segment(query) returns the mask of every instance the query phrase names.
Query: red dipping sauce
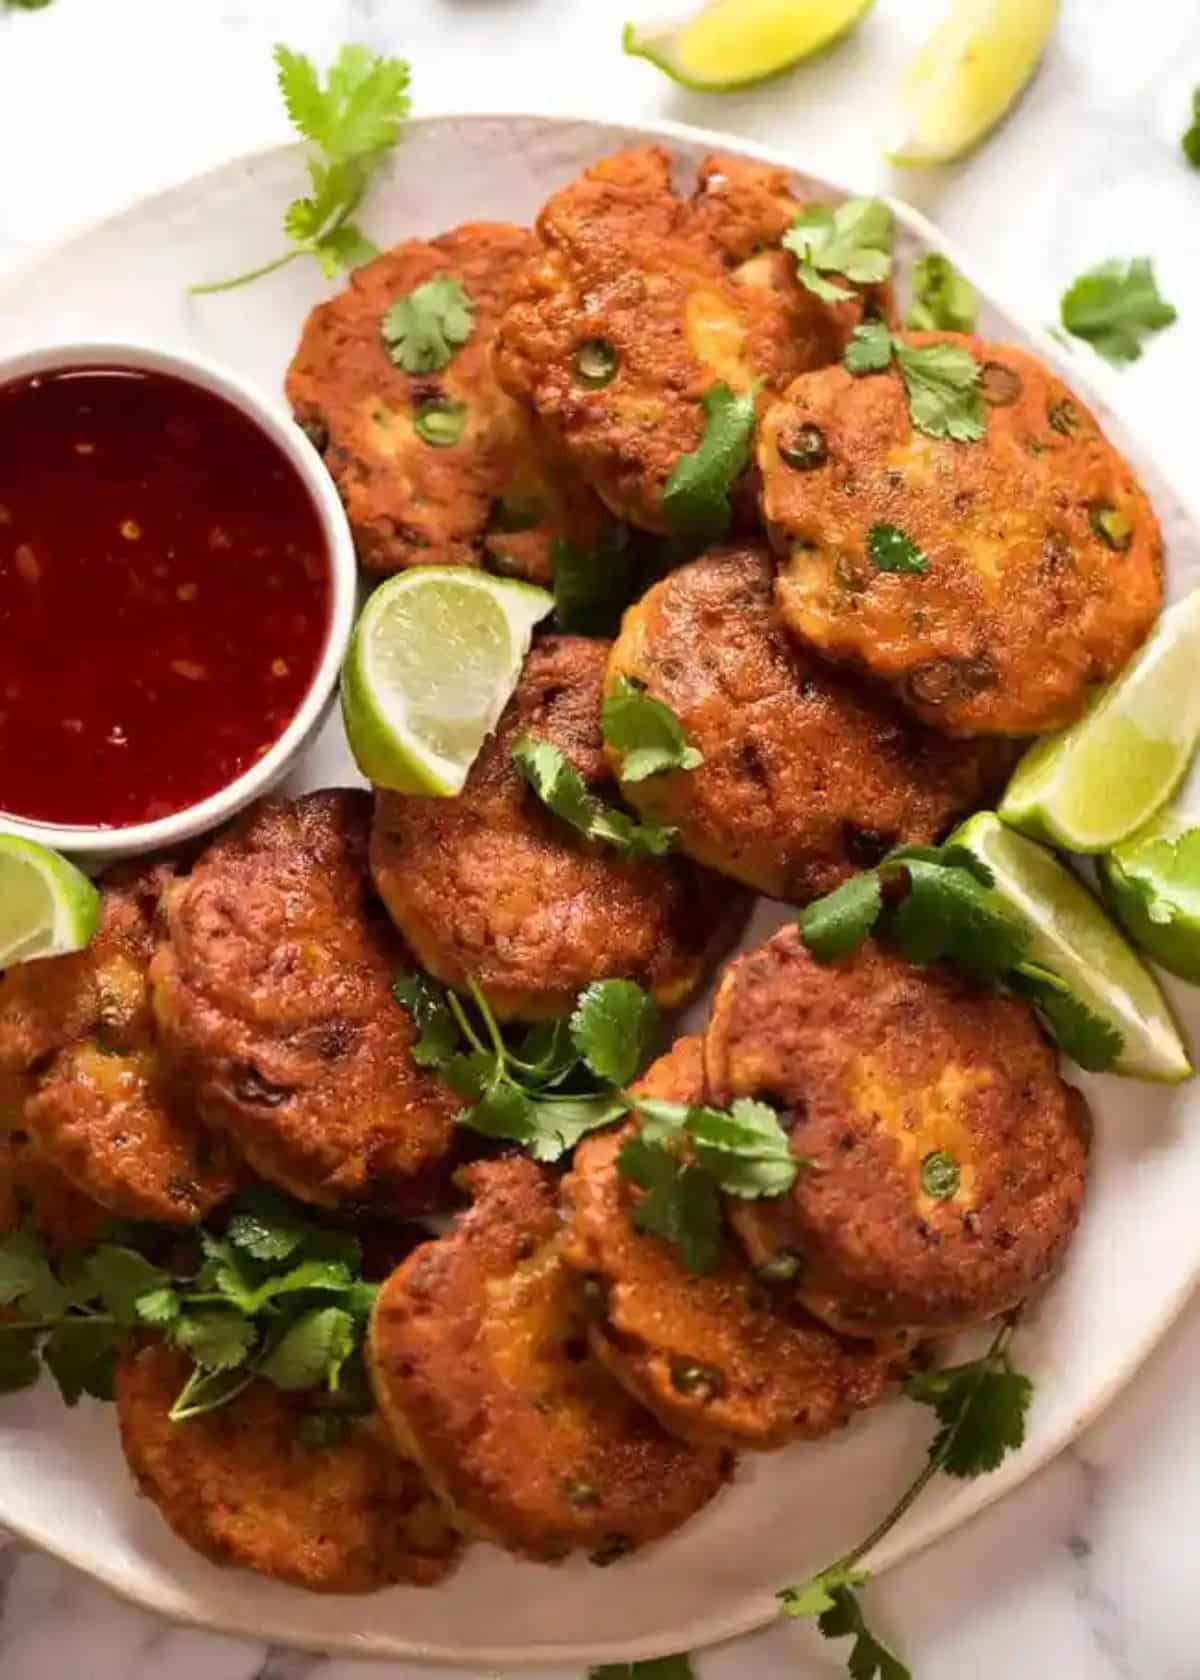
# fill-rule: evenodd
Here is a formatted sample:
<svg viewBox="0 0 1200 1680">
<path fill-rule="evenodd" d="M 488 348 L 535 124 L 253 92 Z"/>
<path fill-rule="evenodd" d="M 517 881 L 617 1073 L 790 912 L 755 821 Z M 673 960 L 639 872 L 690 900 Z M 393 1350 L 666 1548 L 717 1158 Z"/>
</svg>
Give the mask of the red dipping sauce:
<svg viewBox="0 0 1200 1680">
<path fill-rule="evenodd" d="M 332 610 L 332 568 L 317 508 L 297 472 L 274 441 L 233 404 L 184 380 L 156 372 L 90 367 L 60 370 L 0 385 L 0 813 L 58 824 L 119 828 L 164 818 L 221 790 L 253 765 L 282 734 L 310 688 L 324 649 Z"/>
</svg>

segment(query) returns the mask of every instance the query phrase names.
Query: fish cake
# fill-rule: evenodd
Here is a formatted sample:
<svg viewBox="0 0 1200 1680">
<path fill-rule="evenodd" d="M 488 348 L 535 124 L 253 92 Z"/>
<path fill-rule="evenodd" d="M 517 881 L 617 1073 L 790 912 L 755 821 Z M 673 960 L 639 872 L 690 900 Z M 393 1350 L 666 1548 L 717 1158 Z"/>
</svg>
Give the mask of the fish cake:
<svg viewBox="0 0 1200 1680">
<path fill-rule="evenodd" d="M 458 1101 L 440 1081 L 413 1066 L 413 1020 L 391 995 L 392 979 L 410 960 L 372 896 L 366 864 L 371 801 L 366 792 L 340 790 L 261 802 L 214 842 L 167 897 L 167 938 L 153 960 L 154 998 L 162 1039 L 180 1077 L 190 1084 L 203 1122 L 231 1138 L 258 1175 L 302 1201 L 318 1205 L 379 1204 L 401 1213 L 426 1205 L 451 1152 Z"/>
<path fill-rule="evenodd" d="M 152 1500 L 178 1537 L 217 1564 L 246 1568 L 312 1592 L 366 1593 L 399 1583 L 430 1587 L 444 1579 L 456 1562 L 461 1543 L 415 1465 L 395 1451 L 376 1417 L 348 1419 L 344 1438 L 320 1446 L 305 1443 L 304 1422 L 320 1415 L 312 1394 L 285 1393 L 262 1379 L 216 1410 L 174 1424 L 168 1415 L 188 1373 L 189 1361 L 163 1343 L 129 1348 L 116 1363 L 115 1392 L 123 1450 L 142 1494 Z"/>
<path fill-rule="evenodd" d="M 547 637 L 533 646 L 512 699 L 455 799 L 415 797 L 379 791 L 370 856 L 376 884 L 402 935 L 424 969 L 458 990 L 474 975 L 499 1017 L 536 1020 L 566 1014 L 582 988 L 596 980 L 618 977 L 639 981 L 667 1008 L 683 1003 L 733 936 L 747 906 L 742 896 L 684 858 L 632 858 L 583 837 L 543 806 L 511 763 L 511 748 L 523 732 L 551 742 L 569 758 L 595 795 L 610 801 L 617 789 L 603 750 L 599 718 L 608 644 L 598 639 Z"/>
<path fill-rule="evenodd" d="M 811 1162 L 784 1197 L 730 1205 L 730 1216 L 752 1263 L 795 1272 L 794 1293 L 807 1309 L 844 1334 L 948 1333 L 1011 1309 L 1054 1271 L 1078 1222 L 1085 1190 L 1087 1113 L 1082 1094 L 1062 1081 L 1054 1052 L 1025 1002 L 977 987 L 947 964 L 917 968 L 872 942 L 835 964 L 819 965 L 790 926 L 727 969 L 705 1036 L 705 1068 L 710 1100 L 722 1108 L 739 1096 L 753 1096 L 776 1107 L 797 1156 Z"/>
<path fill-rule="evenodd" d="M 476 1200 L 451 1233 L 418 1249 L 380 1289 L 369 1335 L 369 1363 L 378 1404 L 402 1449 L 416 1458 L 465 1531 L 526 1556 L 549 1562 L 581 1549 L 603 1564 L 677 1529 L 721 1489 L 729 1472 L 727 1453 L 674 1441 L 630 1398 L 589 1351 L 581 1281 L 564 1265 L 555 1179 L 525 1156 L 511 1156 L 467 1169 L 463 1176 Z"/>
<path fill-rule="evenodd" d="M 537 246 L 528 230 L 502 224 L 468 224 L 429 242 L 408 241 L 354 271 L 345 290 L 312 310 L 288 372 L 286 390 L 295 415 L 323 455 L 347 509 L 361 565 L 372 574 L 387 574 L 414 564 L 484 565 L 540 583 L 551 580 L 551 544 L 559 536 L 589 548 L 604 526 L 603 510 L 587 490 L 574 483 L 528 413 L 500 390 L 491 369 L 491 339 L 513 275 Z M 459 279 L 474 307 L 473 331 L 440 372 L 411 376 L 393 362 L 382 333 L 383 318 L 397 300 L 442 275 Z M 455 443 L 429 443 L 413 427 L 427 405 L 466 404 L 463 431 Z"/>
<path fill-rule="evenodd" d="M 609 692 L 625 677 L 672 709 L 703 762 L 693 770 L 661 773 L 623 786 L 624 795 L 646 820 L 676 826 L 686 854 L 769 895 L 798 903 L 831 891 L 858 868 L 874 865 L 893 845 L 932 842 L 956 819 L 998 795 L 1014 757 L 1006 742 L 952 742 L 902 715 L 886 695 L 817 659 L 787 635 L 773 598 L 774 568 L 765 550 L 750 545 L 715 550 L 671 573 L 627 611 L 608 665 Z"/>
<path fill-rule="evenodd" d="M 40 1152 L 26 1133 L 16 1129 L 7 1132 L 0 1126 L 0 1236 L 7 1235 L 26 1222 L 42 1237 L 51 1253 L 58 1256 L 92 1247 L 109 1216 L 108 1211 L 82 1193 Z"/>
<path fill-rule="evenodd" d="M 238 1167 L 229 1149 L 199 1125 L 189 1094 L 173 1080 L 162 1056 L 149 995 L 148 970 L 159 933 L 162 897 L 174 876 L 169 866 L 124 866 L 104 878 L 101 926 L 82 952 L 13 967 L 0 981 L 0 1080 L 16 1098 L 18 1123 L 31 1133 L 41 1154 L 85 1195 L 120 1217 L 170 1224 L 196 1224 L 225 1199 L 234 1187 Z"/>
<path fill-rule="evenodd" d="M 631 1127 L 585 1139 L 563 1188 L 569 1213 L 563 1257 L 588 1281 L 593 1313 L 588 1332 L 593 1352 L 632 1395 L 670 1432 L 692 1442 L 741 1450 L 768 1451 L 799 1439 L 817 1439 L 844 1425 L 854 1413 L 877 1403 L 909 1370 L 908 1357 L 896 1346 L 844 1339 L 806 1313 L 787 1293 L 766 1288 L 730 1244 L 717 1274 L 699 1277 L 683 1268 L 663 1241 L 634 1227 L 630 1216 L 638 1194 L 618 1172 L 616 1158 Z M 705 1101 L 701 1038 L 683 1038 L 645 1074 L 634 1091 L 643 1097 L 685 1103 Z"/>
<path fill-rule="evenodd" d="M 759 379 L 779 391 L 808 363 L 809 339 L 793 337 L 789 306 L 774 287 L 737 284 L 690 204 L 672 193 L 668 152 L 653 146 L 602 159 L 548 201 L 537 220 L 541 251 L 518 272 L 495 342 L 495 368 L 503 388 L 538 414 L 577 470 L 617 516 L 654 533 L 669 531 L 662 505 L 664 487 L 679 458 L 697 448 L 705 427 L 701 399 L 718 381 L 744 393 Z"/>
<path fill-rule="evenodd" d="M 1106 439 L 1093 415 L 1047 367 L 1024 350 L 946 334 L 911 334 L 909 345 L 957 344 L 970 350 L 981 364 L 987 423 L 986 436 L 972 444 L 935 439 L 914 428 L 898 369 L 857 377 L 840 365 L 801 377 L 765 417 L 757 442 L 764 518 L 782 560 L 777 597 L 789 630 L 821 654 L 858 667 L 889 687 L 911 712 L 935 728 L 954 735 L 1039 733 L 1065 726 L 1083 714 L 1092 688 L 1115 678 L 1145 638 L 1163 601 L 1162 542 L 1156 517 L 1133 471 Z M 926 556 L 926 570 L 880 570 L 871 557 L 872 531 L 894 526 Z"/>
</svg>

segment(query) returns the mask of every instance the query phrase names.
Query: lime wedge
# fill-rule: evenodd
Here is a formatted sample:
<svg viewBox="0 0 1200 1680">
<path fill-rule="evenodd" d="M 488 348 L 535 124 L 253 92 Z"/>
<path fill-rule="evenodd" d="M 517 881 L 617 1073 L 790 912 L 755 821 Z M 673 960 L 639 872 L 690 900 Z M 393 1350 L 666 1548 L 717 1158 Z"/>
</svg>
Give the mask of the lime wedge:
<svg viewBox="0 0 1200 1680">
<path fill-rule="evenodd" d="M 536 624 L 552 610 L 555 601 L 547 591 L 513 580 L 459 567 L 417 567 L 396 576 L 373 592 L 357 622 L 342 675 L 343 712 L 350 745 L 359 768 L 375 785 L 406 793 L 452 796 L 460 790 L 473 760 L 513 692 Z"/>
<path fill-rule="evenodd" d="M 1156 820 L 1100 861 L 1099 871 L 1106 898 L 1131 937 L 1163 967 L 1194 984 L 1200 984 L 1200 816 L 1172 812 Z"/>
<path fill-rule="evenodd" d="M 892 163 L 909 166 L 938 164 L 956 159 L 976 145 L 1004 116 L 1032 76 L 1053 29 L 1059 9 L 1059 0 L 954 0 L 948 13 L 907 69 L 885 127 L 883 151 Z"/>
<path fill-rule="evenodd" d="M 31 842 L 0 833 L 0 970 L 21 962 L 50 957 L 79 950 L 88 944 L 99 922 L 101 898 L 90 880 L 58 853 Z"/>
<path fill-rule="evenodd" d="M 625 26 L 622 45 L 626 54 L 644 57 L 678 83 L 699 91 L 721 91 L 749 85 L 774 75 L 825 48 L 856 26 L 875 0 L 711 0 L 687 19 Z"/>
<path fill-rule="evenodd" d="M 998 811 L 1004 821 L 1030 834 L 1079 853 L 1106 852 L 1144 826 L 1172 795 L 1186 771 L 1200 737 L 1200 684 L 1195 679 L 1200 660 L 1200 594 L 1199 590 L 1164 612 L 1148 641 L 1118 679 L 1101 693 L 1081 721 L 1034 744 L 1020 761 Z"/>
<path fill-rule="evenodd" d="M 1174 1083 L 1191 1075 L 1191 1065 L 1165 999 L 1152 973 L 1109 921 L 1095 897 L 1046 849 L 1006 828 L 992 812 L 974 816 L 952 836 L 952 842 L 965 846 L 993 871 L 996 890 L 1025 921 L 1031 932 L 1028 960 L 1057 974 L 1080 1000 L 1119 1030 L 1125 1043 L 1112 1072 L 1150 1080 Z"/>
</svg>

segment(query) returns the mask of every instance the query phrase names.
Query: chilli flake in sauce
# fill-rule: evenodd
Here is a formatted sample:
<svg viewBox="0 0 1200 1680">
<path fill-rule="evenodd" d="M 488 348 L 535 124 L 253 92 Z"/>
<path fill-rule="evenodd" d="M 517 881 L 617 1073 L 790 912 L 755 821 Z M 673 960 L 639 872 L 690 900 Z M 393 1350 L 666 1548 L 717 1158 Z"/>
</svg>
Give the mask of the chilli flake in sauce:
<svg viewBox="0 0 1200 1680">
<path fill-rule="evenodd" d="M 274 442 L 229 402 L 174 376 L 114 368 L 68 369 L 0 385 L 0 813 L 56 823 L 120 828 L 166 816 L 217 792 L 247 770 L 284 731 L 311 685 L 325 644 L 331 612 L 331 566 L 317 510 L 300 478 Z"/>
</svg>

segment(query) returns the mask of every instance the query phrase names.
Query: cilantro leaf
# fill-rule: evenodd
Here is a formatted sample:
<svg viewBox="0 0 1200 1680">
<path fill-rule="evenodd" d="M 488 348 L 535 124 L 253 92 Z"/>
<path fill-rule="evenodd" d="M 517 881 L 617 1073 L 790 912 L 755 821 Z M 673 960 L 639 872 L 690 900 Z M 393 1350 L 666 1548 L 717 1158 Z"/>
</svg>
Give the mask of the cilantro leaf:
<svg viewBox="0 0 1200 1680">
<path fill-rule="evenodd" d="M 415 1064 L 422 1068 L 438 1068 L 455 1054 L 460 1042 L 460 1032 L 442 988 L 420 971 L 402 971 L 394 977 L 392 989 L 396 1001 L 411 1014 L 420 1034 L 410 1053 Z"/>
<path fill-rule="evenodd" d="M 35 1233 L 23 1229 L 11 1232 L 0 1239 L 0 1307 L 12 1305 L 45 1283 L 50 1271 L 44 1243 Z"/>
<path fill-rule="evenodd" d="M 978 292 L 942 253 L 928 252 L 918 260 L 913 269 L 913 298 L 906 325 L 909 329 L 921 331 L 944 331 L 968 334 L 975 329 L 980 301 Z"/>
<path fill-rule="evenodd" d="M 181 1307 L 179 1292 L 174 1287 L 163 1287 L 151 1291 L 139 1297 L 136 1303 L 136 1308 L 139 1319 L 145 1323 L 160 1327 L 167 1325 L 180 1315 Z"/>
<path fill-rule="evenodd" d="M 896 339 L 895 355 L 905 386 L 913 425 L 930 436 L 962 442 L 976 441 L 984 436 L 986 429 L 986 412 L 980 383 L 981 367 L 965 345 L 941 343 L 915 348 Z"/>
<path fill-rule="evenodd" d="M 576 1146 L 583 1136 L 624 1116 L 627 1107 L 620 1098 L 602 1094 L 591 1096 L 533 1097 L 510 1083 L 496 1082 L 473 1108 L 458 1115 L 459 1122 L 484 1135 L 520 1144 L 539 1162 L 554 1163 Z"/>
<path fill-rule="evenodd" d="M 981 1359 L 957 1366 L 922 1372 L 909 1379 L 905 1391 L 912 1400 L 933 1407 L 940 1426 L 929 1448 L 929 1458 L 948 1474 L 965 1480 L 995 1470 L 1008 1454 L 1024 1443 L 1026 1420 L 1033 1393 L 1031 1380 L 1013 1368 L 1005 1348 L 994 1348 Z"/>
<path fill-rule="evenodd" d="M 1181 144 L 1185 156 L 1193 168 L 1200 169 L 1200 88 L 1193 90 L 1192 101 L 1192 121 L 1182 137 Z"/>
<path fill-rule="evenodd" d="M 663 514 L 672 533 L 711 542 L 725 535 L 733 519 L 728 495 L 750 461 L 755 421 L 755 388 L 736 396 L 723 381 L 712 387 L 700 400 L 706 417 L 702 439 L 696 449 L 678 459 L 663 493 Z"/>
<path fill-rule="evenodd" d="M 847 1660 L 847 1670 L 852 1680 L 912 1680 L 911 1670 L 868 1628 L 857 1593 L 847 1585 L 834 1588 L 832 1606 L 818 1617 L 818 1627 L 824 1638 L 853 1638 L 854 1642 Z"/>
<path fill-rule="evenodd" d="M 605 699 L 600 718 L 605 743 L 623 756 L 620 777 L 623 782 L 636 782 L 671 770 L 690 771 L 704 763 L 701 753 L 689 743 L 678 717 L 666 704 L 650 696 L 641 685 L 619 675 L 614 689 Z"/>
<path fill-rule="evenodd" d="M 184 1312 L 171 1323 L 169 1333 L 174 1344 L 189 1355 L 202 1370 L 215 1373 L 235 1369 L 245 1362 L 257 1339 L 254 1324 L 250 1319 L 231 1309 L 215 1307 L 207 1309 Z"/>
<path fill-rule="evenodd" d="M 835 1592 L 844 1587 L 856 1588 L 870 1579 L 867 1573 L 840 1565 L 834 1565 L 801 1585 L 786 1589 L 778 1594 L 785 1615 L 791 1619 L 799 1619 L 816 1617 L 835 1607 Z"/>
<path fill-rule="evenodd" d="M 883 200 L 851 197 L 836 207 L 815 203 L 796 217 L 782 239 L 782 245 L 797 258 L 797 277 L 810 290 L 827 302 L 846 301 L 855 293 L 822 278 L 823 273 L 835 273 L 862 284 L 878 283 L 891 274 L 894 216 Z"/>
<path fill-rule="evenodd" d="M 606 1665 L 589 1670 L 589 1680 L 694 1680 L 694 1673 L 689 1654 L 679 1654 L 658 1659 L 624 1664 Z"/>
<path fill-rule="evenodd" d="M 868 534 L 867 548 L 869 557 L 878 571 L 893 573 L 924 574 L 929 568 L 929 559 L 896 525 L 883 522 L 872 525 Z"/>
<path fill-rule="evenodd" d="M 1170 325 L 1177 319 L 1177 311 L 1159 295 L 1151 261 L 1142 257 L 1123 263 L 1117 258 L 1095 267 L 1076 279 L 1063 295 L 1060 306 L 1060 322 L 1067 332 L 1086 341 L 1112 364 L 1120 366 L 1140 358 L 1145 337 Z"/>
<path fill-rule="evenodd" d="M 141 1321 L 138 1306 L 139 1298 L 171 1283 L 170 1274 L 155 1266 L 134 1250 L 103 1244 L 89 1258 L 87 1269 L 91 1288 L 90 1293 L 98 1296 L 107 1311 L 120 1326 L 133 1327 Z"/>
<path fill-rule="evenodd" d="M 260 1261 L 279 1261 L 287 1259 L 302 1245 L 310 1231 L 310 1225 L 284 1197 L 264 1188 L 255 1188 L 243 1192 L 236 1198 L 226 1230 L 228 1241 Z"/>
<path fill-rule="evenodd" d="M 354 1350 L 358 1334 L 352 1316 L 341 1307 L 324 1307 L 305 1313 L 290 1325 L 259 1366 L 259 1373 L 283 1390 L 294 1391 L 323 1386 L 336 1389 L 341 1368 Z"/>
<path fill-rule="evenodd" d="M 381 319 L 381 332 L 393 364 L 415 376 L 444 370 L 456 349 L 468 341 L 474 326 L 474 306 L 460 280 L 452 274 L 442 272 L 395 301 Z"/>
<path fill-rule="evenodd" d="M 909 880 L 909 892 L 888 917 L 887 932 L 892 943 L 907 960 L 923 964 L 946 959 L 982 978 L 997 978 L 1021 962 L 1030 937 L 1026 925 L 1016 919 L 998 893 L 983 884 L 972 871 L 957 864 L 930 861 L 904 852 L 893 855 L 896 862 L 902 863 Z"/>
<path fill-rule="evenodd" d="M 619 1171 L 645 1192 L 632 1211 L 632 1222 L 637 1229 L 661 1237 L 675 1249 L 685 1268 L 698 1275 L 710 1275 L 718 1269 L 723 1248 L 721 1211 L 718 1191 L 712 1178 L 701 1168 L 683 1163 L 667 1151 L 636 1136 L 626 1140 L 617 1159 Z"/>
<path fill-rule="evenodd" d="M 556 623 L 566 633 L 598 637 L 612 637 L 618 632 L 623 612 L 636 596 L 639 567 L 638 556 L 627 527 L 619 523 L 612 526 L 592 550 L 583 549 L 563 538 L 554 538 L 551 548 Z"/>
<path fill-rule="evenodd" d="M 616 979 L 593 983 L 580 993 L 569 1024 L 571 1037 L 580 1055 L 597 1078 L 616 1086 L 626 1085 L 637 1074 L 653 1043 L 659 1027 L 659 1011 L 652 997 L 634 981 Z"/>
<path fill-rule="evenodd" d="M 1006 978 L 1009 988 L 1031 1001 L 1045 1018 L 1062 1050 L 1086 1071 L 1103 1072 L 1110 1068 L 1119 1057 L 1124 1046 L 1124 1037 L 1116 1027 L 1073 994 L 1069 986 L 1057 975 L 1032 963 L 1022 963 Z"/>
<path fill-rule="evenodd" d="M 634 856 L 663 857 L 674 847 L 677 830 L 638 822 L 629 815 L 596 799 L 589 791 L 581 775 L 561 751 L 548 742 L 523 734 L 510 750 L 514 766 L 549 810 L 589 839 L 602 841 Z"/>
<path fill-rule="evenodd" d="M 41 1366 L 34 1332 L 14 1332 L 0 1325 L 0 1394 L 15 1393 L 36 1384 L 40 1376 Z"/>
<path fill-rule="evenodd" d="M 1135 890 L 1150 921 L 1161 926 L 1200 918 L 1200 828 L 1190 828 L 1173 837 L 1161 836 L 1122 848 L 1120 871 L 1122 883 Z"/>
<path fill-rule="evenodd" d="M 724 1193 L 747 1199 L 780 1196 L 790 1189 L 801 1167 L 808 1166 L 792 1153 L 789 1141 L 774 1110 L 765 1103 L 746 1098 L 735 1099 L 727 1113 L 701 1105 L 690 1110 L 685 1125 L 699 1162 Z"/>
<path fill-rule="evenodd" d="M 859 375 L 884 371 L 890 364 L 893 352 L 893 337 L 885 322 L 865 322 L 855 328 L 843 356 L 844 364 L 851 373 Z"/>
<path fill-rule="evenodd" d="M 802 941 L 819 962 L 832 962 L 856 949 L 870 934 L 881 914 L 883 902 L 880 879 L 877 871 L 869 871 L 852 877 L 835 890 L 810 904 L 800 913 L 798 924 Z"/>
<path fill-rule="evenodd" d="M 64 1403 L 69 1407 L 75 1406 L 82 1395 L 88 1394 L 101 1399 L 111 1399 L 112 1371 L 120 1339 L 120 1329 L 116 1325 L 83 1317 L 67 1318 L 52 1331 L 43 1345 L 42 1356 L 57 1384 Z"/>
</svg>

